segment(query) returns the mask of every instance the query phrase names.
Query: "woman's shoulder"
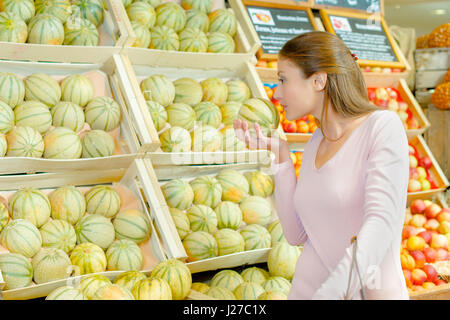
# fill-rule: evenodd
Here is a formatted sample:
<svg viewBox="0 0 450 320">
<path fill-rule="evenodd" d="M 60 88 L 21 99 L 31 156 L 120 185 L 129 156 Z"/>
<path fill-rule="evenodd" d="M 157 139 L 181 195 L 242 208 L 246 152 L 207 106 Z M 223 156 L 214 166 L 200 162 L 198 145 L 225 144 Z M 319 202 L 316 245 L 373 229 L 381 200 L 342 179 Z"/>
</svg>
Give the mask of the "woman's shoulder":
<svg viewBox="0 0 450 320">
<path fill-rule="evenodd" d="M 377 110 L 372 112 L 369 116 L 368 126 L 374 134 L 380 134 L 380 131 L 399 132 L 397 131 L 403 132 L 405 131 L 404 126 L 399 116 L 395 112 L 388 110 Z"/>
</svg>

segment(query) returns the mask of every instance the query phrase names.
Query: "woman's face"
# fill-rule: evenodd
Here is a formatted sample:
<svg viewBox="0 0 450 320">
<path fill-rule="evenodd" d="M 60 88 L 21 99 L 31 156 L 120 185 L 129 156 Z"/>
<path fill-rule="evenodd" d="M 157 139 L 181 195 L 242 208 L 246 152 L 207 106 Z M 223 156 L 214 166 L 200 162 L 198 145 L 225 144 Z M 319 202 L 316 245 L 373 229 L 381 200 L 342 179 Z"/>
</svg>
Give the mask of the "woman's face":
<svg viewBox="0 0 450 320">
<path fill-rule="evenodd" d="M 326 73 L 317 73 L 308 78 L 306 78 L 302 70 L 295 64 L 289 60 L 281 57 L 278 61 L 278 75 L 279 79 L 278 86 L 275 93 L 274 98 L 281 101 L 280 102 L 286 113 L 286 120 L 293 121 L 309 114 L 313 114 L 316 118 L 320 118 L 323 99 L 323 91 L 326 81 Z"/>
</svg>

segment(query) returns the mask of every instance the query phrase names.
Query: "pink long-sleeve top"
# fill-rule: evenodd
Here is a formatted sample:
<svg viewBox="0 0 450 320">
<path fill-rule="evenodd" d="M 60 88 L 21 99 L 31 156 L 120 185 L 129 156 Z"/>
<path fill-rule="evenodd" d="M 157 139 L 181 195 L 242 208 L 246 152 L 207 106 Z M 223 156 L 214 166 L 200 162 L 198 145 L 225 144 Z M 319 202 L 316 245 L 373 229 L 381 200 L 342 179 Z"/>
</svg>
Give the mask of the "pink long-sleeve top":
<svg viewBox="0 0 450 320">
<path fill-rule="evenodd" d="M 335 155 L 318 170 L 315 165 L 315 159 L 318 148 L 323 136 L 320 130 L 316 130 L 304 150 L 302 164 L 297 182 L 293 165 L 290 160 L 279 164 L 271 164 L 275 179 L 275 196 L 278 215 L 287 241 L 292 245 L 303 245 L 303 250 L 297 262 L 288 299 L 345 299 L 349 280 L 353 250 L 352 237 L 357 236 L 356 260 L 361 276 L 366 299 L 409 299 L 400 261 L 401 233 L 404 221 L 409 173 L 408 142 L 404 128 L 398 116 L 393 111 L 379 110 L 370 114 L 350 135 Z M 353 267 L 348 294 L 349 299 L 361 299 L 361 287 L 356 268 Z"/>
</svg>

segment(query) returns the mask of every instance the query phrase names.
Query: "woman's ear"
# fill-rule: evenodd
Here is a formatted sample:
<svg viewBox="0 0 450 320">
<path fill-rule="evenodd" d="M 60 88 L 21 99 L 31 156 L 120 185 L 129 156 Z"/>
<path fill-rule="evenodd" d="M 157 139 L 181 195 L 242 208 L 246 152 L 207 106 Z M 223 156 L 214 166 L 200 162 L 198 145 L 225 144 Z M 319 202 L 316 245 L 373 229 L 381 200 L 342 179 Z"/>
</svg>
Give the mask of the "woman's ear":
<svg viewBox="0 0 450 320">
<path fill-rule="evenodd" d="M 316 72 L 316 73 L 312 75 L 313 85 L 314 89 L 315 89 L 318 91 L 323 91 L 325 88 L 327 80 L 327 73 L 325 72 Z"/>
</svg>

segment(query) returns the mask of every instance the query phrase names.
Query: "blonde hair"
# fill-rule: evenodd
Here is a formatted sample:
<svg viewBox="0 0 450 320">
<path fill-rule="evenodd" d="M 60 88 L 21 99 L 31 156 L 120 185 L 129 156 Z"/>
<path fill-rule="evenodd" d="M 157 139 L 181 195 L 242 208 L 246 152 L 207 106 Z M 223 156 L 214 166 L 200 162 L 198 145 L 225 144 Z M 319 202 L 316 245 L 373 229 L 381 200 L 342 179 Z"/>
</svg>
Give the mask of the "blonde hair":
<svg viewBox="0 0 450 320">
<path fill-rule="evenodd" d="M 327 81 L 324 90 L 324 99 L 322 113 L 320 121 L 320 129 L 324 137 L 328 139 L 324 133 L 323 129 L 324 117 L 327 121 L 328 103 L 329 100 L 333 108 L 336 113 L 344 117 L 358 117 L 379 109 L 369 102 L 365 81 L 359 67 L 350 51 L 343 41 L 337 36 L 327 32 L 317 31 L 302 34 L 286 42 L 280 51 L 279 56 L 288 60 L 296 64 L 303 72 L 307 78 L 318 72 L 325 72 L 327 75 Z"/>
</svg>

